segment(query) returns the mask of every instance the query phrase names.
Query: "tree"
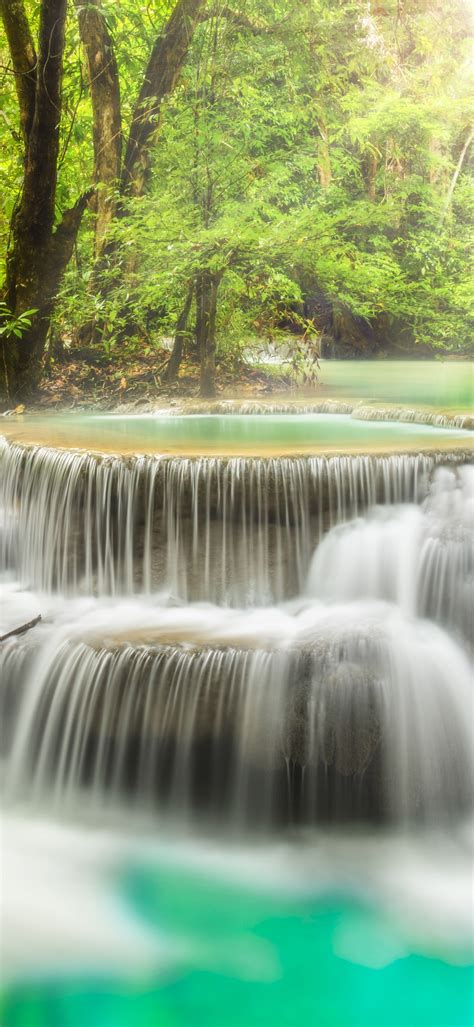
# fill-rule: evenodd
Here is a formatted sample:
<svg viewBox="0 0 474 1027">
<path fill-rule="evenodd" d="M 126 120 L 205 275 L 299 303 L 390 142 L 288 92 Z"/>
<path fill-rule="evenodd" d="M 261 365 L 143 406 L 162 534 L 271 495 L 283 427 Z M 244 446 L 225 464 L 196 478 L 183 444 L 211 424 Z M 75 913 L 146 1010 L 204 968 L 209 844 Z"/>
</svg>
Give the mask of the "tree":
<svg viewBox="0 0 474 1027">
<path fill-rule="evenodd" d="M 96 189 L 94 197 L 95 228 L 94 237 L 94 259 L 100 264 L 106 246 L 109 227 L 116 211 L 116 191 L 121 171 L 122 145 L 122 122 L 119 71 L 114 49 L 114 43 L 98 0 L 90 0 L 88 4 L 75 0 L 81 37 L 87 60 L 93 120 L 94 182 Z"/>
<path fill-rule="evenodd" d="M 8 41 L 16 84 L 24 149 L 23 177 L 20 196 L 12 215 L 3 300 L 11 317 L 18 318 L 27 310 L 32 312 L 31 323 L 20 336 L 2 334 L 2 357 L 0 370 L 2 390 L 11 401 L 29 398 L 37 387 L 52 307 L 65 268 L 71 256 L 82 216 L 91 193 L 85 191 L 63 215 L 59 224 L 55 226 L 55 211 L 61 114 L 61 86 L 65 40 L 66 0 L 41 0 L 37 52 L 22 0 L 1 0 L 0 8 Z"/>
<path fill-rule="evenodd" d="M 87 57 L 94 128 L 94 181 L 98 184 L 95 233 L 95 254 L 100 260 L 107 248 L 108 228 L 116 213 L 122 211 L 121 198 L 142 195 L 148 179 L 152 148 L 158 134 L 161 122 L 163 101 L 173 90 L 187 55 L 205 0 L 178 0 L 155 40 L 144 69 L 141 83 L 132 113 L 122 163 L 122 114 L 119 72 L 112 35 L 109 30 L 106 17 L 98 0 L 85 4 L 80 0 L 76 0 L 81 37 Z"/>
<path fill-rule="evenodd" d="M 8 144 L 0 150 L 0 168 L 7 183 L 6 210 L 12 221 L 0 219 L 0 233 L 8 247 L 3 340 L 7 373 L 14 384 L 16 355 L 27 364 L 33 348 L 37 380 L 48 322 L 69 351 L 81 354 L 85 324 L 96 325 L 94 354 L 103 347 L 120 362 L 160 348 L 161 335 L 174 336 L 175 343 L 165 380 L 176 381 L 182 356 L 200 365 L 201 390 L 209 394 L 218 387 L 221 360 L 235 360 L 284 334 L 291 361 L 309 336 L 317 334 L 333 355 L 404 352 L 466 351 L 469 333 L 468 232 L 472 217 L 470 182 L 472 147 L 468 27 L 465 0 L 388 0 L 381 6 L 359 0 L 257 0 L 239 0 L 238 6 L 202 0 L 153 0 L 145 6 L 126 0 L 74 0 L 65 21 L 65 4 L 0 1 L 11 49 L 2 71 L 6 97 L 0 127 Z M 63 39 L 51 62 L 42 59 L 37 13 L 54 8 Z M 54 80 L 44 99 L 59 94 L 50 120 L 37 77 L 40 58 Z M 23 157 L 37 145 L 36 104 L 42 123 L 42 174 Z M 42 207 L 41 232 L 30 229 L 36 224 L 35 203 Z M 31 330 L 19 314 L 33 310 Z M 82 204 L 90 208 L 77 231 Z"/>
<path fill-rule="evenodd" d="M 174 86 L 191 41 L 204 0 L 179 0 L 152 47 L 131 119 L 129 135 L 122 163 L 122 112 L 119 75 L 112 37 L 98 0 L 85 4 L 76 1 L 80 32 L 87 59 L 92 106 L 93 182 L 56 223 L 56 209 L 62 106 L 62 86 L 66 33 L 67 3 L 44 0 L 41 5 L 37 55 L 23 0 L 1 0 L 1 11 L 6 30 L 17 92 L 24 149 L 24 170 L 19 199 L 12 214 L 3 300 L 9 317 L 16 318 L 26 310 L 35 312 L 21 338 L 2 334 L 2 388 L 10 401 L 29 398 L 37 388 L 55 298 L 75 245 L 82 215 L 89 200 L 95 215 L 94 254 L 96 270 L 108 253 L 110 225 L 120 208 L 120 196 L 139 195 L 146 183 L 150 150 L 159 129 L 161 102 Z"/>
</svg>

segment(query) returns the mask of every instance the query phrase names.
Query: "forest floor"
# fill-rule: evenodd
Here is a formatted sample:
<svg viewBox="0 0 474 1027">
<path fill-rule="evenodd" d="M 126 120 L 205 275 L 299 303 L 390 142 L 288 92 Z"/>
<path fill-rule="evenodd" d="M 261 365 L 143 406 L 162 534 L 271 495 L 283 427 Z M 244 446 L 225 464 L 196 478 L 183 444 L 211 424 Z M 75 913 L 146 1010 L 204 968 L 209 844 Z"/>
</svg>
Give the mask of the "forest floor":
<svg viewBox="0 0 474 1027">
<path fill-rule="evenodd" d="M 52 363 L 45 374 L 33 408 L 38 409 L 73 409 L 90 408 L 113 409 L 119 406 L 137 407 L 186 398 L 197 398 L 199 393 L 199 368 L 197 364 L 183 362 L 177 384 L 168 385 L 160 379 L 170 353 L 139 354 L 134 360 L 128 355 L 121 359 L 116 352 L 109 359 L 105 356 L 94 362 L 73 353 L 69 359 Z M 249 365 L 226 361 L 218 361 L 216 377 L 219 398 L 234 395 L 256 397 L 294 386 L 295 382 L 290 370 L 270 365 Z"/>
<path fill-rule="evenodd" d="M 190 361 L 183 361 L 178 381 L 171 386 L 161 379 L 169 357 L 169 350 L 160 348 L 146 351 L 138 348 L 121 354 L 116 348 L 110 356 L 103 351 L 72 350 L 60 360 L 52 361 L 45 370 L 40 388 L 34 401 L 27 404 L 28 412 L 41 411 L 120 410 L 124 412 L 140 412 L 164 406 L 170 406 L 199 399 L 199 365 Z M 275 394 L 291 393 L 300 398 L 326 398 L 314 377 L 305 379 L 288 364 L 268 363 L 262 362 L 250 364 L 238 359 L 226 357 L 217 361 L 217 399 L 262 400 Z M 0 406 L 0 412 L 11 413 L 21 411 L 4 401 Z"/>
</svg>

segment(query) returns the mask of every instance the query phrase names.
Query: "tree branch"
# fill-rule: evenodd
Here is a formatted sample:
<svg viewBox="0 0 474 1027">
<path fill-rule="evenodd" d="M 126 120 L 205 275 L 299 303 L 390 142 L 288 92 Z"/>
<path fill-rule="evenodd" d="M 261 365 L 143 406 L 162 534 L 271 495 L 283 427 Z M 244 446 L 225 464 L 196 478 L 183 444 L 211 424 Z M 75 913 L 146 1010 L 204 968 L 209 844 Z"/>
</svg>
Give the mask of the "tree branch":
<svg viewBox="0 0 474 1027">
<path fill-rule="evenodd" d="M 474 129 L 471 129 L 462 148 L 455 170 L 450 183 L 443 207 L 439 222 L 439 226 L 441 227 L 449 210 L 456 185 L 464 163 L 468 150 L 474 139 Z"/>
<path fill-rule="evenodd" d="M 270 27 L 258 24 L 241 12 L 232 11 L 227 5 L 217 10 L 205 10 L 200 14 L 199 21 L 204 22 L 214 17 L 218 17 L 226 20 L 233 25 L 242 30 L 249 31 L 254 35 L 266 34 L 274 31 L 274 27 Z"/>
<path fill-rule="evenodd" d="M 184 62 L 203 8 L 205 0 L 178 0 L 162 34 L 157 39 L 150 56 L 139 95 L 134 109 L 121 177 L 121 191 L 123 195 L 140 195 L 149 174 L 149 148 L 160 126 L 162 101 L 171 93 L 176 83 Z"/>
<path fill-rule="evenodd" d="M 57 269 L 60 277 L 71 257 L 82 217 L 87 205 L 94 195 L 95 189 L 92 187 L 81 195 L 73 206 L 64 212 L 61 221 L 52 236 L 49 251 L 52 267 Z"/>
<path fill-rule="evenodd" d="M 17 636 L 25 633 L 38 624 L 42 619 L 40 614 L 30 621 L 16 628 L 12 629 L 1 636 L 0 637 L 0 643 L 6 640 L 11 637 Z"/>
</svg>

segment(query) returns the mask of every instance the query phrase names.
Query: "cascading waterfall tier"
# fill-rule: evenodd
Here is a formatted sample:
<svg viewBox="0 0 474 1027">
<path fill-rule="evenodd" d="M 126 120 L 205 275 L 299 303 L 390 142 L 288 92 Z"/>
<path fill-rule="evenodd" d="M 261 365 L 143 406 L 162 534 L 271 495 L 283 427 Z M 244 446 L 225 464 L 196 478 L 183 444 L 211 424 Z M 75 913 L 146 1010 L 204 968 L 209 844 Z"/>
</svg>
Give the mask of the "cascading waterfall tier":
<svg viewBox="0 0 474 1027">
<path fill-rule="evenodd" d="M 469 808 L 472 753 L 471 682 L 466 643 L 471 637 L 473 470 L 464 451 L 397 455 L 219 458 L 121 457 L 4 443 L 1 454 L 5 521 L 1 545 L 13 595 L 18 580 L 23 611 L 28 588 L 45 619 L 26 636 L 6 641 L 0 648 L 3 720 L 2 749 L 6 798 L 75 811 L 78 806 L 101 810 L 110 805 L 166 810 L 187 822 L 203 815 L 231 825 L 336 822 L 365 818 L 403 822 L 458 816 Z"/>
<path fill-rule="evenodd" d="M 473 640 L 472 612 L 474 607 L 474 467 L 470 465 L 458 469 L 455 473 L 447 468 L 439 468 L 432 479 L 427 497 L 420 506 L 375 506 L 365 516 L 341 525 L 328 534 L 316 551 L 311 564 L 305 593 L 326 603 L 372 598 L 394 602 L 410 617 L 427 617 L 444 625 L 457 634 L 468 644 Z"/>
<path fill-rule="evenodd" d="M 472 413 L 458 414 L 445 414 L 426 410 L 412 409 L 405 407 L 391 407 L 369 406 L 358 404 L 351 411 L 352 417 L 357 420 L 374 421 L 395 421 L 399 423 L 405 423 L 429 425 L 434 427 L 457 428 L 468 430 L 474 430 L 474 419 Z"/>
<path fill-rule="evenodd" d="M 128 458 L 5 444 L 2 449 L 3 506 L 6 518 L 3 546 L 5 565 L 15 568 L 21 581 L 31 587 L 67 593 L 123 594 L 167 588 L 184 600 L 202 599 L 233 604 L 254 604 L 279 600 L 301 592 L 313 549 L 325 531 L 376 504 L 418 502 L 426 496 L 432 471 L 441 463 L 455 465 L 466 461 L 466 453 L 375 456 L 351 456 L 284 458 L 170 458 L 142 456 Z"/>
<path fill-rule="evenodd" d="M 12 714 L 5 795 L 73 810 L 80 804 L 98 809 L 119 802 L 144 808 L 157 804 L 185 820 L 205 814 L 230 824 L 260 824 L 264 829 L 282 821 L 310 823 L 369 818 L 400 822 L 453 816 L 469 807 L 472 752 L 472 720 L 465 715 L 471 700 L 470 668 L 464 652 L 436 625 L 407 621 L 395 606 L 374 603 L 328 608 L 308 604 L 292 618 L 286 646 L 264 650 L 227 646 L 96 646 L 87 641 L 53 638 L 38 659 L 32 646 L 26 663 L 7 655 L 9 687 L 3 695 L 22 699 Z"/>
<path fill-rule="evenodd" d="M 450 429 L 474 430 L 474 418 L 472 413 L 456 413 L 448 414 L 425 409 L 367 404 L 360 401 L 354 402 L 328 399 L 315 402 L 297 402 L 289 403 L 269 401 L 263 402 L 248 400 L 237 401 L 223 400 L 211 402 L 187 403 L 184 408 L 177 404 L 167 409 L 167 414 L 214 414 L 219 415 L 228 414 L 255 415 L 282 414 L 293 416 L 304 414 L 350 414 L 355 420 L 382 421 L 428 425 Z"/>
</svg>

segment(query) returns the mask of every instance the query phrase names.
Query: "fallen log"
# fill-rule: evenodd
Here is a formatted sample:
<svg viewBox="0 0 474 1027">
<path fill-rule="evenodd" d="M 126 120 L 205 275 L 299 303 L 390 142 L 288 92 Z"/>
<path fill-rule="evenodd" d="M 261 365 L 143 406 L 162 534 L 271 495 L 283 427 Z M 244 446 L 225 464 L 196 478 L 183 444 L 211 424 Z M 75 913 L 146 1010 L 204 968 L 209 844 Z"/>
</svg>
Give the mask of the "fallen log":
<svg viewBox="0 0 474 1027">
<path fill-rule="evenodd" d="M 8 638 L 26 633 L 28 631 L 40 622 L 42 619 L 41 615 L 38 616 L 26 623 L 15 628 L 0 636 L 0 643 L 8 639 Z"/>
</svg>

